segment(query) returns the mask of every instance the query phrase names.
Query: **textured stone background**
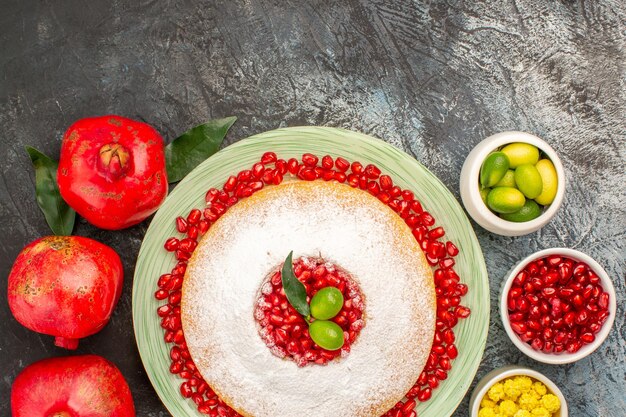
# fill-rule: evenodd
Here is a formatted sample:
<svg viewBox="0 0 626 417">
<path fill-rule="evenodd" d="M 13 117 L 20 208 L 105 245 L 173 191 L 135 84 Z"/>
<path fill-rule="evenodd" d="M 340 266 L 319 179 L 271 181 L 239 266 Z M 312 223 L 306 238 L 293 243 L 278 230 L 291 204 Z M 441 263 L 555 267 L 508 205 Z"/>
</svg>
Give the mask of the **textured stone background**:
<svg viewBox="0 0 626 417">
<path fill-rule="evenodd" d="M 590 357 L 566 366 L 545 366 L 526 358 L 508 341 L 496 315 L 496 292 L 492 291 L 492 315 L 489 338 L 479 377 L 497 366 L 520 363 L 544 372 L 563 389 L 573 416 L 623 417 L 626 406 L 626 325 L 624 317 L 626 240 L 625 181 L 626 146 L 625 39 L 626 6 L 620 1 L 566 1 L 520 0 L 412 2 L 404 1 L 132 1 L 62 1 L 2 0 L 0 6 L 0 171 L 1 277 L 6 277 L 20 248 L 49 231 L 34 199 L 32 170 L 23 145 L 33 145 L 50 155 L 58 155 L 62 133 L 75 120 L 84 116 L 114 113 L 151 122 L 168 140 L 190 127 L 213 117 L 236 115 L 240 118 L 228 137 L 228 144 L 252 134 L 282 126 L 325 125 L 358 130 L 384 139 L 410 153 L 440 177 L 458 198 L 459 169 L 473 145 L 494 132 L 513 129 L 528 131 L 546 139 L 560 153 L 567 173 L 567 197 L 555 220 L 539 232 L 520 238 L 499 237 L 475 227 L 485 255 L 492 287 L 496 289 L 508 268 L 522 257 L 538 249 L 556 246 L 576 247 L 597 259 L 612 276 L 618 291 L 618 318 L 607 342 Z M 81 342 L 79 352 L 101 353 L 119 365 L 131 384 L 139 416 L 168 416 L 147 380 L 135 347 L 130 310 L 133 267 L 148 222 L 120 233 L 98 231 L 81 220 L 74 231 L 110 244 L 121 254 L 127 271 L 124 293 L 110 323 L 102 332 Z M 66 353 L 53 347 L 51 338 L 25 330 L 11 317 L 6 302 L 6 279 L 0 283 L 0 415 L 9 415 L 8 397 L 12 381 L 21 368 L 38 359 Z M 467 416 L 467 396 L 455 415 Z"/>
</svg>

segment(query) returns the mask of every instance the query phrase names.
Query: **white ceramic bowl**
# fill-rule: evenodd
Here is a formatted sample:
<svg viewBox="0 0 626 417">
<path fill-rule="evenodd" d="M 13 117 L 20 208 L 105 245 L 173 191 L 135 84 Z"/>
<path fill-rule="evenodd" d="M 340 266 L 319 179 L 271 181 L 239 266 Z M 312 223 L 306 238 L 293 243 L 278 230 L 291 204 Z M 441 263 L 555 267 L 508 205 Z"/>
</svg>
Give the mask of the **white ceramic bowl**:
<svg viewBox="0 0 626 417">
<path fill-rule="evenodd" d="M 481 401 L 489 389 L 496 383 L 506 378 L 521 375 L 525 375 L 535 379 L 543 383 L 547 387 L 549 392 L 555 395 L 559 398 L 561 405 L 559 412 L 554 415 L 557 417 L 568 417 L 568 409 L 566 401 L 560 389 L 549 379 L 542 374 L 529 368 L 514 366 L 506 366 L 494 370 L 483 377 L 476 386 L 472 394 L 470 401 L 470 417 L 477 417 Z"/>
<path fill-rule="evenodd" d="M 529 133 L 514 131 L 507 131 L 490 136 L 475 146 L 466 159 L 461 170 L 460 183 L 460 192 L 463 203 L 470 216 L 482 227 L 494 233 L 507 236 L 518 236 L 528 234 L 539 229 L 548 223 L 555 215 L 562 203 L 565 192 L 565 173 L 560 159 L 554 149 L 543 140 Z M 515 142 L 527 143 L 535 146 L 547 156 L 553 163 L 557 173 L 558 181 L 556 197 L 552 203 L 545 208 L 543 213 L 535 219 L 525 222 L 512 222 L 502 219 L 491 211 L 484 203 L 480 195 L 479 182 L 479 174 L 482 163 L 491 152 L 500 147 Z"/>
<path fill-rule="evenodd" d="M 511 271 L 508 276 L 503 282 L 500 293 L 500 301 L 499 306 L 501 319 L 505 330 L 512 342 L 526 355 L 538 361 L 549 364 L 564 364 L 574 362 L 587 356 L 597 349 L 607 337 L 612 328 L 616 314 L 616 293 L 612 282 L 605 270 L 591 257 L 576 250 L 565 248 L 551 248 L 536 252 L 520 261 Z M 507 303 L 507 296 L 515 277 L 531 262 L 551 255 L 560 255 L 578 261 L 586 263 L 598 276 L 604 291 L 609 294 L 609 315 L 599 332 L 595 334 L 595 339 L 592 343 L 586 344 L 578 351 L 574 353 L 564 352 L 557 354 L 552 354 L 534 350 L 531 346 L 521 340 L 517 334 L 511 329 Z"/>
</svg>

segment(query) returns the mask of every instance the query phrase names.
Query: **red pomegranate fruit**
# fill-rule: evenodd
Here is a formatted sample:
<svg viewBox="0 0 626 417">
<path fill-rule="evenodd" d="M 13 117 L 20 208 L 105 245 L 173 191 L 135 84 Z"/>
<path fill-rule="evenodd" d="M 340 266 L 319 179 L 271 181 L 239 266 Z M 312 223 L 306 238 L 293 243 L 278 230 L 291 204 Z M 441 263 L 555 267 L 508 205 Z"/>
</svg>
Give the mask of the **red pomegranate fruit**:
<svg viewBox="0 0 626 417">
<path fill-rule="evenodd" d="M 163 139 L 152 127 L 144 123 L 113 115 L 82 119 L 74 123 L 65 134 L 63 139 L 57 177 L 59 190 L 64 200 L 79 214 L 92 224 L 102 229 L 117 230 L 137 224 L 156 211 L 166 197 L 168 188 Z"/>
<path fill-rule="evenodd" d="M 97 355 L 82 355 L 44 359 L 27 367 L 18 375 L 13 384 L 11 394 L 12 417 L 132 417 L 136 415 L 133 401 L 129 387 L 122 374 L 112 363 Z"/>
<path fill-rule="evenodd" d="M 123 275 L 123 267 L 120 258 L 112 248 L 91 239 L 75 236 L 48 236 L 36 240 L 25 247 L 18 256 L 9 275 L 8 282 L 8 304 L 15 318 L 24 326 L 37 332 L 55 336 L 55 345 L 69 349 L 77 349 L 79 339 L 94 334 L 106 325 L 122 291 Z"/>
</svg>

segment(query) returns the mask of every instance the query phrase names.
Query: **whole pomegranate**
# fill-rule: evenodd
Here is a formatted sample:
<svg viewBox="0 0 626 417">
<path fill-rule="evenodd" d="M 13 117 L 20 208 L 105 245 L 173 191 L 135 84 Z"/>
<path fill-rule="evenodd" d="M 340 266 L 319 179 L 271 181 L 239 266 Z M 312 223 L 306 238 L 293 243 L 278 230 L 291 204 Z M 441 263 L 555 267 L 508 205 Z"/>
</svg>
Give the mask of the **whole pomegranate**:
<svg viewBox="0 0 626 417">
<path fill-rule="evenodd" d="M 97 355 L 84 355 L 78 356 L 61 357 L 45 359 L 30 365 L 19 374 L 12 385 L 11 399 L 12 417 L 132 417 L 136 415 L 133 401 L 129 387 L 122 374 L 112 363 Z"/>
<path fill-rule="evenodd" d="M 75 236 L 48 236 L 36 240 L 25 247 L 18 256 L 8 277 L 8 304 L 15 318 L 24 326 L 37 332 L 55 336 L 55 345 L 69 349 L 77 349 L 79 339 L 94 334 L 106 325 L 122 291 L 123 275 L 123 267 L 120 258 L 112 248 L 91 239 Z"/>
<path fill-rule="evenodd" d="M 137 224 L 156 211 L 166 197 L 168 188 L 163 139 L 151 126 L 141 122 L 113 115 L 82 119 L 74 123 L 66 132 L 63 139 L 57 177 L 60 192 L 64 200 L 85 219 L 99 228 L 113 230 L 121 229 Z"/>
</svg>

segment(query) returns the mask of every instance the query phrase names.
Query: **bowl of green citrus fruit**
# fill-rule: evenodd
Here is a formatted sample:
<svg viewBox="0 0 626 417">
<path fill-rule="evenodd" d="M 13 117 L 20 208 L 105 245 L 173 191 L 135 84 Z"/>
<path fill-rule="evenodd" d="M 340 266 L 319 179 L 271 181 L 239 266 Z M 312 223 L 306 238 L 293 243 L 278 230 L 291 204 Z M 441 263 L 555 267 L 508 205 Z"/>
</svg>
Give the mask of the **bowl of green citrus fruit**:
<svg viewBox="0 0 626 417">
<path fill-rule="evenodd" d="M 552 147 L 543 140 L 529 133 L 514 131 L 507 131 L 490 136 L 478 144 L 470 153 L 466 159 L 461 172 L 460 185 L 461 198 L 466 209 L 472 218 L 485 229 L 501 235 L 512 236 L 524 235 L 538 230 L 550 221 L 558 210 L 563 200 L 565 189 L 565 175 L 560 159 Z"/>
</svg>

